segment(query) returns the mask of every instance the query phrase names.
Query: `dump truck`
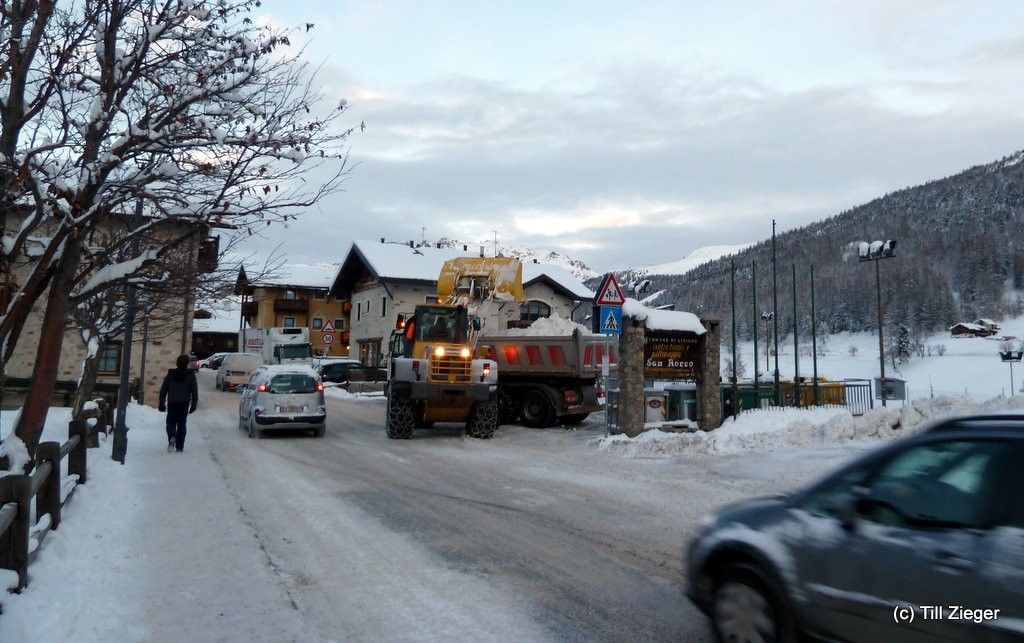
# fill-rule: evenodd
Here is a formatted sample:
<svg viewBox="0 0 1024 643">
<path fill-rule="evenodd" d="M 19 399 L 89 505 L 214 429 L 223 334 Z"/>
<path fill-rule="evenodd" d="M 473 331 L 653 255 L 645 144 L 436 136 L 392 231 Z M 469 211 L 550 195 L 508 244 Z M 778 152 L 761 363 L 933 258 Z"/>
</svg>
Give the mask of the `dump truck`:
<svg viewBox="0 0 1024 643">
<path fill-rule="evenodd" d="M 519 302 L 523 301 L 522 264 L 517 258 L 458 257 L 445 262 L 438 277 L 438 303 L 417 305 L 412 313 L 399 315 L 389 343 L 386 425 L 387 436 L 392 439 L 411 439 L 415 428 L 426 428 L 437 422 L 465 422 L 467 436 L 484 439 L 492 437 L 499 424 L 497 397 L 497 370 L 495 361 L 481 354 L 478 345 L 482 326 L 481 315 L 496 302 Z"/>
<path fill-rule="evenodd" d="M 488 335 L 480 339 L 481 352 L 497 362 L 499 409 L 500 423 L 512 423 L 518 420 L 527 427 L 540 428 L 559 424 L 577 424 L 587 418 L 590 413 L 604 410 L 604 392 L 601 386 L 604 363 L 608 365 L 607 375 L 614 377 L 617 372 L 617 344 L 607 336 L 585 334 L 576 329 L 569 335 L 554 336 L 508 335 Z"/>
</svg>

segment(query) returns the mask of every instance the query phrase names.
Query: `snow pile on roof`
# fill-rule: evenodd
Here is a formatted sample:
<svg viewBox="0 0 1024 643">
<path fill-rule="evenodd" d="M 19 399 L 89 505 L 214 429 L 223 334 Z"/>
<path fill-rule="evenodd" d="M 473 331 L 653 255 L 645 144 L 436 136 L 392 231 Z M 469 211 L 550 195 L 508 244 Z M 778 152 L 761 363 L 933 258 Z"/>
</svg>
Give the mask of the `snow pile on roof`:
<svg viewBox="0 0 1024 643">
<path fill-rule="evenodd" d="M 495 336 L 571 336 L 575 330 L 581 334 L 588 335 L 594 334 L 587 327 L 568 319 L 556 316 L 539 318 L 526 328 L 512 328 L 487 334 Z"/>
<path fill-rule="evenodd" d="M 319 263 L 317 264 L 285 264 L 278 269 L 275 274 L 253 281 L 252 286 L 277 286 L 281 287 L 290 286 L 318 288 L 331 288 L 341 264 Z"/>
<path fill-rule="evenodd" d="M 652 330 L 666 330 L 687 331 L 699 334 L 705 334 L 706 330 L 697 316 L 692 313 L 679 311 L 659 310 L 649 308 L 634 298 L 626 298 L 622 307 L 622 313 L 624 317 L 631 317 L 644 322 L 647 329 Z"/>
</svg>

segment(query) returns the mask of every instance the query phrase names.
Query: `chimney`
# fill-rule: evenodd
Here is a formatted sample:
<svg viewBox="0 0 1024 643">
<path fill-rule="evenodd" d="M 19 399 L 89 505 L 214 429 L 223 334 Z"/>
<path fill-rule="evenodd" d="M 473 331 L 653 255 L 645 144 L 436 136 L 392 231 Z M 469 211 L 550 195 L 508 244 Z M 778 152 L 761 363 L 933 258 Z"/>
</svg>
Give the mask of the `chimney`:
<svg viewBox="0 0 1024 643">
<path fill-rule="evenodd" d="M 408 244 L 410 248 L 415 248 L 414 243 L 411 239 L 408 243 Z"/>
<path fill-rule="evenodd" d="M 485 255 L 484 251 L 484 247 L 482 244 L 479 248 L 479 255 L 482 259 Z"/>
<path fill-rule="evenodd" d="M 380 239 L 381 244 L 383 244 L 385 243 L 385 239 L 386 238 L 382 237 Z"/>
<path fill-rule="evenodd" d="M 468 248 L 466 244 L 463 244 L 463 252 L 465 252 L 469 249 Z"/>
</svg>

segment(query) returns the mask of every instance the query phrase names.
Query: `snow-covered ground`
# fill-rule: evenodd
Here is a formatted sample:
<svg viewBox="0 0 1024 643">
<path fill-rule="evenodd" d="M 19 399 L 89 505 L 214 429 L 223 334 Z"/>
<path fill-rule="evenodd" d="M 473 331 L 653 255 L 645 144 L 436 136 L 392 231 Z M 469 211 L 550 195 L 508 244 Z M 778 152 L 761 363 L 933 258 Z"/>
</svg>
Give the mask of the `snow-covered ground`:
<svg viewBox="0 0 1024 643">
<path fill-rule="evenodd" d="M 129 451 L 126 466 L 110 460 L 110 441 L 89 453 L 89 484 L 80 486 L 64 509 L 62 528 L 47 535 L 30 570 L 31 584 L 21 595 L 1 595 L 0 641 L 178 641 L 183 619 L 210 641 L 303 640 L 302 626 L 282 617 L 280 609 L 251 609 L 255 606 L 288 603 L 258 542 L 249 537 L 214 457 L 200 457 L 208 427 L 202 413 L 193 416 L 185 454 L 166 454 L 162 413 L 133 404 L 129 409 Z M 842 409 L 751 411 L 711 432 L 671 433 L 652 431 L 632 440 L 621 435 L 564 443 L 566 448 L 596 450 L 617 463 L 608 469 L 607 489 L 615 489 L 623 472 L 650 458 L 729 458 L 733 466 L 756 467 L 761 452 L 785 450 L 789 467 L 800 468 L 802 453 L 823 449 L 848 449 L 851 455 L 875 444 L 919 429 L 927 418 L 972 412 L 1024 408 L 1024 395 L 1010 396 L 1010 366 L 1000 361 L 998 339 L 955 339 L 936 335 L 926 345 L 945 344 L 945 355 L 913 359 L 893 375 L 906 379 L 910 399 L 853 419 Z M 877 338 L 871 335 L 829 338 L 818 365 L 818 375 L 834 379 L 874 377 L 878 369 Z M 191 613 L 168 613 L 161 601 L 160 588 L 179 597 L 184 592 L 200 606 Z M 43 439 L 66 440 L 67 410 L 52 408 Z M 779 359 L 783 377 L 792 375 L 792 342 Z M 1024 336 L 1024 320 L 1011 320 L 1003 328 L 1006 335 Z M 9 433 L 13 412 L 0 413 L 0 436 Z M 800 374 L 811 374 L 810 357 L 800 356 Z M 175 569 L 171 577 L 153 579 L 153 569 Z M 742 358 L 751 372 L 753 361 L 749 343 Z M 1020 389 L 1024 374 L 1015 364 L 1015 387 Z M 666 513 L 679 501 L 676 497 L 664 499 Z M 362 400 L 367 404 L 382 404 L 379 394 Z M 345 391 L 331 390 L 329 395 L 351 398 Z"/>
</svg>

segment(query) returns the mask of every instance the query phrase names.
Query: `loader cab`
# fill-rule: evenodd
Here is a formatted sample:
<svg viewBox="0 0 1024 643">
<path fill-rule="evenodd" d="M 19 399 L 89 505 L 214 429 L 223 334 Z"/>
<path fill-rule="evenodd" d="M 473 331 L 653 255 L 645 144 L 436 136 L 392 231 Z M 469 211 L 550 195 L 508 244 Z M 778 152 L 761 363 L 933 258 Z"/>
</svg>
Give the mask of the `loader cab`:
<svg viewBox="0 0 1024 643">
<path fill-rule="evenodd" d="M 415 342 L 438 342 L 450 344 L 466 344 L 469 340 L 470 322 L 467 309 L 463 306 L 450 307 L 442 306 L 418 306 L 413 319 L 414 328 L 412 332 Z"/>
</svg>

